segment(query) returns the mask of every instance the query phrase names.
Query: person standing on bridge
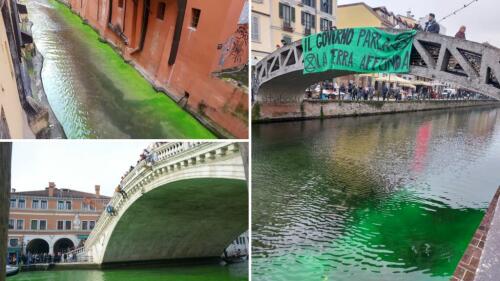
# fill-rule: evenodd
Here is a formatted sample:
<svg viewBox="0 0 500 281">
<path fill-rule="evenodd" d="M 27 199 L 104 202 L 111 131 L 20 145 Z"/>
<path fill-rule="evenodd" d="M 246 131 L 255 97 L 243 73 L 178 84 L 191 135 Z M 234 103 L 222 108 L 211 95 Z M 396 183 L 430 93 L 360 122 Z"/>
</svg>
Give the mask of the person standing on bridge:
<svg viewBox="0 0 500 281">
<path fill-rule="evenodd" d="M 465 26 L 461 26 L 458 32 L 456 33 L 455 38 L 457 38 L 461 39 L 466 40 L 466 38 L 465 34 L 466 28 Z"/>
<path fill-rule="evenodd" d="M 425 29 L 423 29 L 427 32 L 439 34 L 440 30 L 440 26 L 439 25 L 435 19 L 435 14 L 431 13 L 429 15 L 428 22 L 426 22 Z"/>
</svg>

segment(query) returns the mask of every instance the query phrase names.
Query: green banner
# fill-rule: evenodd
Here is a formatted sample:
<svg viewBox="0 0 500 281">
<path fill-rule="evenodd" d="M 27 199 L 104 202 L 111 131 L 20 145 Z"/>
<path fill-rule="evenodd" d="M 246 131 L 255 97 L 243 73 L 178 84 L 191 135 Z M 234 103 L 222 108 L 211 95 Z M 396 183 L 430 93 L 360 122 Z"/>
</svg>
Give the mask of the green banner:
<svg viewBox="0 0 500 281">
<path fill-rule="evenodd" d="M 304 55 L 304 74 L 324 72 L 330 70 L 341 70 L 362 73 L 408 73 L 413 39 L 417 32 L 414 30 L 410 30 L 395 34 L 386 32 L 376 28 L 369 27 L 367 28 L 357 28 L 333 30 L 323 32 L 306 37 L 302 39 L 302 44 Z"/>
</svg>

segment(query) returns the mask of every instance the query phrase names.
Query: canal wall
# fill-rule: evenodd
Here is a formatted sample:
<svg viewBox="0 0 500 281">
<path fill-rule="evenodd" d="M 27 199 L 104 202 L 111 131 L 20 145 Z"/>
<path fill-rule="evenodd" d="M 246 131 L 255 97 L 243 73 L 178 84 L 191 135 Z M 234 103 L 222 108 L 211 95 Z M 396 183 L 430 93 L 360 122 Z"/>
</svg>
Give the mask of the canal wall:
<svg viewBox="0 0 500 281">
<path fill-rule="evenodd" d="M 497 256 L 500 249 L 500 206 L 499 202 L 500 192 L 500 187 L 499 187 L 492 200 L 481 223 L 472 238 L 450 281 L 496 281 L 500 273 L 500 263 Z"/>
<path fill-rule="evenodd" d="M 69 6 L 71 10 L 98 32 L 102 41 L 110 44 L 118 53 L 150 82 L 156 90 L 163 92 L 176 101 L 195 117 L 223 137 L 248 138 L 248 79 L 235 80 L 221 78 L 220 74 L 244 71 L 248 65 L 248 17 L 242 17 L 248 7 L 243 0 L 218 0 L 218 6 L 203 0 L 158 2 L 139 0 L 112 1 L 78 0 L 57 0 Z M 200 11 L 203 16 L 195 15 L 195 11 Z"/>
<path fill-rule="evenodd" d="M 480 106 L 500 106 L 500 102 L 496 101 L 474 100 L 440 100 L 418 101 L 340 101 L 305 100 L 301 103 L 294 103 L 288 104 L 278 103 L 254 104 L 253 113 L 254 122 L 268 122 L 294 120 L 313 119 L 356 116 L 360 116 L 384 114 L 421 111 L 447 109 Z"/>
</svg>

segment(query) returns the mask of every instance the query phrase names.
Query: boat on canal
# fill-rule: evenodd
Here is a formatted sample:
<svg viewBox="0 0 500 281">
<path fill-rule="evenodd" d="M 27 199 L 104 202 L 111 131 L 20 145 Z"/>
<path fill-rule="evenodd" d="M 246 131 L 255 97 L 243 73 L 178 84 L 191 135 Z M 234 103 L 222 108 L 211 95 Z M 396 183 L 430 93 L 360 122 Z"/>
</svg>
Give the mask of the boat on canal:
<svg viewBox="0 0 500 281">
<path fill-rule="evenodd" d="M 6 277 L 15 275 L 19 273 L 19 267 L 15 266 L 14 266 L 7 265 L 6 268 Z"/>
</svg>

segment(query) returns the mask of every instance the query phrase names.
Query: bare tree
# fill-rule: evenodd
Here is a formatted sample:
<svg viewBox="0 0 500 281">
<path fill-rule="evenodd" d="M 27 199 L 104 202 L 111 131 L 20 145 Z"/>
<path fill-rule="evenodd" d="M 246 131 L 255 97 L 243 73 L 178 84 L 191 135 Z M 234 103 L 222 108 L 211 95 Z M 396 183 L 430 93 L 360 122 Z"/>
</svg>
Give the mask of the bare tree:
<svg viewBox="0 0 500 281">
<path fill-rule="evenodd" d="M 0 143 L 0 281 L 4 281 L 6 277 L 7 249 L 8 230 L 9 204 L 10 189 L 11 173 L 11 161 L 12 143 Z"/>
</svg>

